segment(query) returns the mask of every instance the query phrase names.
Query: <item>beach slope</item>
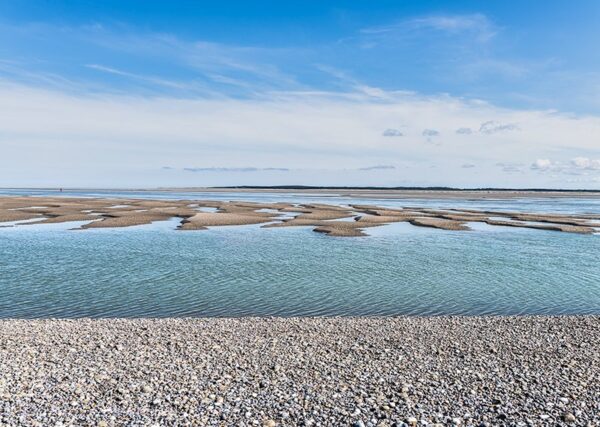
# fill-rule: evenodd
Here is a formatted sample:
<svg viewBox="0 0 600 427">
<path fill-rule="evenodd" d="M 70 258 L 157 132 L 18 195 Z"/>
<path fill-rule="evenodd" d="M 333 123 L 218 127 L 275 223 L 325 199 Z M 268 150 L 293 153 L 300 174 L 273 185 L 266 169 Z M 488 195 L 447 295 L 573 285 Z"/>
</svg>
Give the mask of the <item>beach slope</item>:
<svg viewBox="0 0 600 427">
<path fill-rule="evenodd" d="M 598 425 L 600 418 L 600 317 L 573 317 L 295 318 L 186 319 L 138 320 L 113 319 L 91 320 L 0 320 L 0 423 L 7 425 L 229 425 L 319 425 L 324 426 L 461 425 Z"/>
</svg>

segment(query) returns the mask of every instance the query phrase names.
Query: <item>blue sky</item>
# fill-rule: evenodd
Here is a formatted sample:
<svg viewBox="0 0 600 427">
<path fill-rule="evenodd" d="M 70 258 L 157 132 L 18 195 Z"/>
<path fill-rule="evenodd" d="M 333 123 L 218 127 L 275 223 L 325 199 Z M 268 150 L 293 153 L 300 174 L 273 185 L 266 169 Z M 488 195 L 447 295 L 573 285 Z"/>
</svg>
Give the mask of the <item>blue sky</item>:
<svg viewBox="0 0 600 427">
<path fill-rule="evenodd" d="M 389 1 L 365 2 L 288 1 L 284 2 L 32 1 L 0 2 L 0 149 L 0 186 L 140 186 L 264 184 L 365 185 L 424 185 L 600 188 L 600 55 L 595 47 L 600 41 L 600 3 L 596 1 Z"/>
</svg>

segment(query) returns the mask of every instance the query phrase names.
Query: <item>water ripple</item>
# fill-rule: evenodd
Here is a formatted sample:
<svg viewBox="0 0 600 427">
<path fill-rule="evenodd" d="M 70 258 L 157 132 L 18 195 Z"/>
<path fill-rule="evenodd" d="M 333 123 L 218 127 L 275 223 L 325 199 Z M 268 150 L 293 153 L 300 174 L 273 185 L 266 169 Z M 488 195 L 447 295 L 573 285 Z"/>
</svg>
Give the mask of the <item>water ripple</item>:
<svg viewBox="0 0 600 427">
<path fill-rule="evenodd" d="M 372 236 L 353 239 L 327 237 L 303 228 L 261 229 L 257 226 L 225 227 L 196 232 L 175 231 L 176 221 L 166 221 L 133 229 L 113 229 L 69 231 L 70 225 L 40 226 L 0 229 L 0 317 L 84 317 L 244 316 L 403 315 L 561 314 L 600 314 L 600 268 L 596 254 L 600 253 L 600 239 L 596 236 L 586 236 L 531 230 L 477 231 L 466 233 L 421 229 L 401 224 L 376 228 Z"/>
</svg>

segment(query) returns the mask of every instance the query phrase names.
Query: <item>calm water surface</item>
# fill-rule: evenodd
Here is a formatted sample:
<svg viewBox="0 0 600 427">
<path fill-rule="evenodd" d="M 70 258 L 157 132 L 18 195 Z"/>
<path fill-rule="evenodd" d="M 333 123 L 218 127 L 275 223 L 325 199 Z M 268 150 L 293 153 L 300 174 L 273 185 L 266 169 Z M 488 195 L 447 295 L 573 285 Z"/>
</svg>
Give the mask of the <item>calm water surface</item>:
<svg viewBox="0 0 600 427">
<path fill-rule="evenodd" d="M 203 231 L 176 231 L 177 220 L 130 228 L 77 231 L 68 230 L 79 224 L 26 225 L 0 228 L 0 317 L 74 317 L 251 316 L 506 314 L 600 314 L 600 236 L 474 225 L 472 232 L 454 232 L 414 227 L 408 224 L 395 224 L 367 230 L 371 236 L 358 238 L 333 238 L 312 232 L 310 228 L 262 229 L 258 226 L 221 227 Z M 501 201 L 454 201 L 442 200 L 384 201 L 376 204 L 471 207 L 510 210 L 577 212 L 600 212 L 598 201 L 585 199 L 528 200 Z M 243 194 L 239 199 L 265 201 L 269 199 L 305 201 L 306 195 Z M 224 194 L 176 195 L 171 197 L 206 199 L 219 197 L 237 199 L 237 195 Z M 329 198 L 331 204 L 363 201 Z"/>
<path fill-rule="evenodd" d="M 26 196 L 127 198 L 177 200 L 185 199 L 204 200 L 227 200 L 250 201 L 268 203 L 278 202 L 307 203 L 358 204 L 369 204 L 387 207 L 405 207 L 416 206 L 436 208 L 463 208 L 508 211 L 571 213 L 600 213 L 600 198 L 532 198 L 510 199 L 395 199 L 371 197 L 367 198 L 346 197 L 335 194 L 280 193 L 276 192 L 211 192 L 207 191 L 197 192 L 190 191 L 184 192 L 167 191 L 105 190 L 66 190 L 62 192 L 55 190 L 0 189 L 0 196 Z"/>
</svg>

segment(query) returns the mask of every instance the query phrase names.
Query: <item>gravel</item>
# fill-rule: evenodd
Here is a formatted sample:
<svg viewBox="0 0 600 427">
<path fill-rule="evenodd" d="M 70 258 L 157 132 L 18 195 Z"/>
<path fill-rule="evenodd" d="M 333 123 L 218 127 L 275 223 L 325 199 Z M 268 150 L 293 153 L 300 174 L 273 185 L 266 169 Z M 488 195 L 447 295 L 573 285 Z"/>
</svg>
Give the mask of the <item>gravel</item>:
<svg viewBox="0 0 600 427">
<path fill-rule="evenodd" d="M 600 425 L 600 316 L 576 316 L 572 317 L 485 317 L 313 318 L 7 320 L 0 321 L 0 425 L 88 425 L 99 426 L 132 425 L 346 426 L 499 425 Z"/>
</svg>

